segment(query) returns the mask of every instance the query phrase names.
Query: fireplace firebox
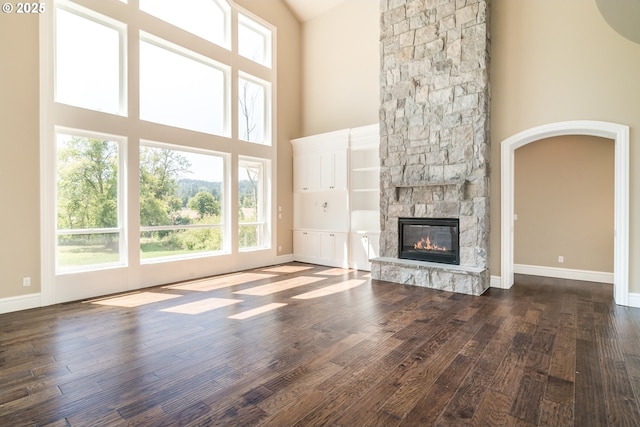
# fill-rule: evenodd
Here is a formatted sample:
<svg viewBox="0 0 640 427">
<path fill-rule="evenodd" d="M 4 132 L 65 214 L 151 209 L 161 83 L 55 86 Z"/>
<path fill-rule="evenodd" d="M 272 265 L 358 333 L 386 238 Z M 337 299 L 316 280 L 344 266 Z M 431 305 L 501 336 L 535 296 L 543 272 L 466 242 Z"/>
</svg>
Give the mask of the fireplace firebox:
<svg viewBox="0 0 640 427">
<path fill-rule="evenodd" d="M 442 263 L 459 265 L 459 220 L 451 218 L 398 218 L 399 235 L 399 258 L 406 259 Z"/>
</svg>

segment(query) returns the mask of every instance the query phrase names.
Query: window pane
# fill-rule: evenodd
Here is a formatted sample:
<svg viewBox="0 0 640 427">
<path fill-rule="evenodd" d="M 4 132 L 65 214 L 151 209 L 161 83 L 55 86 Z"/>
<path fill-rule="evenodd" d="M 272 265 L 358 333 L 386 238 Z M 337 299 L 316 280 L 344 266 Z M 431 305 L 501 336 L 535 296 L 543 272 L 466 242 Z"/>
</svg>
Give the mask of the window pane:
<svg viewBox="0 0 640 427">
<path fill-rule="evenodd" d="M 269 247 L 269 243 L 266 232 L 266 226 L 265 213 L 268 209 L 267 200 L 264 196 L 264 164 L 262 161 L 242 160 L 239 162 L 238 177 L 238 197 L 239 209 L 238 213 L 239 223 L 239 248 L 242 249 Z"/>
<path fill-rule="evenodd" d="M 139 0 L 139 9 L 173 25 L 200 37 L 224 47 L 228 46 L 227 39 L 227 12 L 216 1 L 208 0 L 194 0 L 186 1 L 164 0 Z"/>
<path fill-rule="evenodd" d="M 224 212 L 223 207 L 223 194 L 224 158 L 216 155 L 204 154 L 153 146 L 142 146 L 140 153 L 140 224 L 143 229 L 141 235 L 141 250 L 143 259 L 172 255 L 180 255 L 204 251 L 223 250 L 222 227 L 205 227 L 209 225 L 223 225 Z"/>
<path fill-rule="evenodd" d="M 119 179 L 118 174 L 119 158 L 119 144 L 113 141 L 62 134 L 57 134 L 57 168 L 56 191 L 58 241 L 58 267 L 73 267 L 117 262 L 120 258 L 119 251 Z M 70 230 L 87 231 L 83 233 L 71 233 Z M 105 232 L 105 229 L 113 229 L 113 232 Z"/>
<path fill-rule="evenodd" d="M 140 46 L 140 117 L 145 120 L 177 127 L 219 135 L 224 135 L 225 74 L 222 70 L 168 50 L 147 42 L 141 41 Z"/>
<path fill-rule="evenodd" d="M 261 247 L 261 235 L 259 231 L 262 225 L 239 225 L 239 248 L 244 249 Z"/>
<path fill-rule="evenodd" d="M 120 112 L 121 74 L 120 49 L 120 33 L 115 29 L 58 8 L 56 12 L 56 40 L 55 53 L 56 57 L 55 84 L 55 101 L 76 106 L 115 114 Z"/>
<path fill-rule="evenodd" d="M 111 228 L 118 227 L 118 158 L 119 144 L 113 141 L 59 134 L 57 138 L 57 230 L 72 229 Z"/>
<path fill-rule="evenodd" d="M 238 52 L 240 55 L 265 66 L 271 67 L 271 31 L 265 27 L 250 19 L 243 15 L 239 15 L 238 38 Z"/>
<path fill-rule="evenodd" d="M 156 231 L 146 231 L 141 233 L 141 259 L 151 259 L 172 256 L 190 255 L 204 252 L 221 251 L 223 247 L 222 229 L 217 227 L 210 227 L 206 228 L 198 228 Z"/>
<path fill-rule="evenodd" d="M 266 91 L 265 87 L 252 81 L 240 78 L 239 81 L 239 112 L 238 116 L 239 122 L 239 138 L 245 141 L 254 142 L 263 144 L 268 143 L 265 132 L 266 130 Z"/>
<path fill-rule="evenodd" d="M 57 264 L 59 268 L 80 267 L 97 265 L 118 263 L 120 259 L 119 246 L 119 233 L 93 233 L 91 234 L 79 234 L 69 235 L 62 234 L 58 236 Z"/>
</svg>

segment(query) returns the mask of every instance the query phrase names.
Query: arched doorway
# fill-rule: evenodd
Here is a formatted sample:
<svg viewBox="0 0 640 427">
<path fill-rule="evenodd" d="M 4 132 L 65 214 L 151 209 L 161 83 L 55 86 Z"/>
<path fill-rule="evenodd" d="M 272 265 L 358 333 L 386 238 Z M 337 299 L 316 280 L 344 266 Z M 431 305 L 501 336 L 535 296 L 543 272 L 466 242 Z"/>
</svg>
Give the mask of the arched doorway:
<svg viewBox="0 0 640 427">
<path fill-rule="evenodd" d="M 524 131 L 505 139 L 501 144 L 501 287 L 507 289 L 513 285 L 514 274 L 514 153 L 516 149 L 532 142 L 550 137 L 568 135 L 586 135 L 597 136 L 615 140 L 615 161 L 614 230 L 614 299 L 617 304 L 628 305 L 629 265 L 629 127 L 613 123 L 596 121 L 566 121 L 539 126 Z"/>
</svg>

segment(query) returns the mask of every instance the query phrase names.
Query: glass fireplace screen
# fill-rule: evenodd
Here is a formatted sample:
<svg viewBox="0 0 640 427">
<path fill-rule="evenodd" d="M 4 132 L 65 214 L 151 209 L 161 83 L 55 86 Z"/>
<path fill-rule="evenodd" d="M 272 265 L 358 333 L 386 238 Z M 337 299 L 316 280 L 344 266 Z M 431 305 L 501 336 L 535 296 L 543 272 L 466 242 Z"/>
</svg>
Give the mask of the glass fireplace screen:
<svg viewBox="0 0 640 427">
<path fill-rule="evenodd" d="M 448 218 L 399 218 L 399 258 L 451 264 L 459 264 L 459 220 Z"/>
</svg>

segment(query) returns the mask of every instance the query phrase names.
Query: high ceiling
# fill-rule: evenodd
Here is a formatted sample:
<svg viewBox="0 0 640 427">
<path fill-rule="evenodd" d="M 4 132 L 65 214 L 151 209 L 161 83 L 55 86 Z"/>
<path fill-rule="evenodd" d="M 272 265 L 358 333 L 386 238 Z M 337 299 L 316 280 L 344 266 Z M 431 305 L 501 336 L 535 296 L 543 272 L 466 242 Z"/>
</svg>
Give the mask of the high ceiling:
<svg viewBox="0 0 640 427">
<path fill-rule="evenodd" d="M 636 43 L 640 43 L 640 27 L 639 23 L 640 17 L 640 0 L 619 0 L 615 1 L 609 0 L 595 0 L 601 13 L 610 26 L 621 35 Z"/>
<path fill-rule="evenodd" d="M 300 21 L 305 22 L 310 20 L 322 14 L 346 1 L 347 0 L 284 0 L 296 15 Z"/>
</svg>

